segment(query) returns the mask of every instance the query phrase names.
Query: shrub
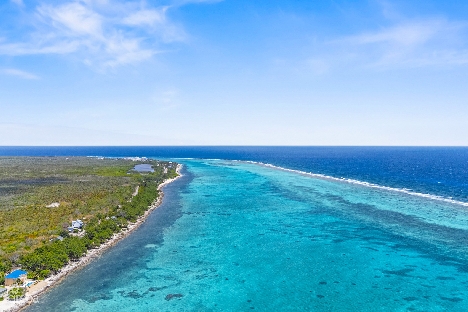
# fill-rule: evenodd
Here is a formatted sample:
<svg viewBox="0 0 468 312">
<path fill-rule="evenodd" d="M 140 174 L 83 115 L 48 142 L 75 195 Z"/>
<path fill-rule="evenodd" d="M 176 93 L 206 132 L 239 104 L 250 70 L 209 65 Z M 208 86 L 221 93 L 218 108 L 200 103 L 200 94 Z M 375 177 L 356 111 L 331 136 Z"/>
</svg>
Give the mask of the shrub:
<svg viewBox="0 0 468 312">
<path fill-rule="evenodd" d="M 48 277 L 51 273 L 51 271 L 49 270 L 42 270 L 37 273 L 37 278 L 40 280 L 42 280 Z"/>
<path fill-rule="evenodd" d="M 8 293 L 8 298 L 11 300 L 17 300 L 23 298 L 25 295 L 26 291 L 24 288 L 20 287 L 15 287 L 17 288 L 12 288 Z"/>
<path fill-rule="evenodd" d="M 65 265 L 69 260 L 66 248 L 64 244 L 60 241 L 55 241 L 54 243 L 48 244 L 36 249 L 32 252 L 21 257 L 20 262 L 24 268 L 37 273 L 44 270 L 55 272 Z"/>
<path fill-rule="evenodd" d="M 69 258 L 75 260 L 80 258 L 87 250 L 85 240 L 78 237 L 69 237 L 64 239 L 62 243 L 64 244 L 66 251 L 67 254 Z"/>
</svg>

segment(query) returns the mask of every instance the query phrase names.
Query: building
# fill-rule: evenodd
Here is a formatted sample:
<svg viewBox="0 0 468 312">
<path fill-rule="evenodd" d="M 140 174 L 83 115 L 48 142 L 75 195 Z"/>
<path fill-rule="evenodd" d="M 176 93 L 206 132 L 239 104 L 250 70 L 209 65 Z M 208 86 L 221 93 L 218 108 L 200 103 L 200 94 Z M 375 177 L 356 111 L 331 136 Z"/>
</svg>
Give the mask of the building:
<svg viewBox="0 0 468 312">
<path fill-rule="evenodd" d="M 75 230 L 76 229 L 80 229 L 82 228 L 84 224 L 82 220 L 76 219 L 78 220 L 73 220 L 71 225 L 72 226 L 68 227 L 68 231 L 71 232 Z"/>
<path fill-rule="evenodd" d="M 20 270 L 18 269 L 5 276 L 5 286 L 10 286 L 14 284 L 19 279 L 23 282 L 26 280 L 27 276 L 27 272 L 22 270 Z"/>
</svg>

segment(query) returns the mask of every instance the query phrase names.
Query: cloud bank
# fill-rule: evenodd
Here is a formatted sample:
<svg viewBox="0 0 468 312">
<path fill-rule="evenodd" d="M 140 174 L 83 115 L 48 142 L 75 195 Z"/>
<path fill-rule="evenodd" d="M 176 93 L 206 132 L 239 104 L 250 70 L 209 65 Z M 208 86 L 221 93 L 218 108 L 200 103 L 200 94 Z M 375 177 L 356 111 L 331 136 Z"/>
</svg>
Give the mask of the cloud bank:
<svg viewBox="0 0 468 312">
<path fill-rule="evenodd" d="M 186 36 L 183 29 L 171 21 L 168 16 L 169 6 L 155 6 L 138 1 L 96 0 L 76 0 L 72 1 L 63 1 L 56 4 L 40 3 L 28 10 L 24 10 L 23 20 L 27 20 L 29 24 L 22 26 L 31 29 L 22 41 L 14 41 L 14 33 L 8 38 L 0 38 L 0 54 L 13 56 L 45 54 L 74 54 L 86 64 L 100 68 L 116 67 L 120 65 L 137 63 L 148 59 L 164 50 L 167 44 L 177 42 L 183 42 Z M 15 5 L 25 6 L 22 1 L 14 0 Z"/>
</svg>

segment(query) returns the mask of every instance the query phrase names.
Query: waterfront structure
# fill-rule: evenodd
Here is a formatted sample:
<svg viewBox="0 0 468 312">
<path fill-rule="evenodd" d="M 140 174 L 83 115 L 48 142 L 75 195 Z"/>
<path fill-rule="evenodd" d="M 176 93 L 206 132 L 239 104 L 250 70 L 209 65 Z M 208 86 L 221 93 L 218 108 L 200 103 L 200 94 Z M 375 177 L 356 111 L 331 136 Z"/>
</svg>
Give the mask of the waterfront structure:
<svg viewBox="0 0 468 312">
<path fill-rule="evenodd" d="M 5 276 L 5 286 L 9 286 L 13 285 L 19 278 L 23 283 L 26 280 L 27 276 L 27 272 L 22 270 L 20 270 L 18 269 Z"/>
</svg>

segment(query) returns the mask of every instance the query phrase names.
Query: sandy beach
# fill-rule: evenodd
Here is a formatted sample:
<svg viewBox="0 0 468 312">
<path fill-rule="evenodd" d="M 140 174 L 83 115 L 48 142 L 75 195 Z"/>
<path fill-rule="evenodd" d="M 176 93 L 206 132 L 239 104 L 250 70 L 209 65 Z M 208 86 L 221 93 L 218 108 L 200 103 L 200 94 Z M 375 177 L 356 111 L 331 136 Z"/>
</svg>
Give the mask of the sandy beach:
<svg viewBox="0 0 468 312">
<path fill-rule="evenodd" d="M 85 266 L 92 261 L 100 257 L 103 252 L 104 251 L 132 233 L 136 229 L 144 222 L 149 214 L 155 209 L 159 207 L 162 202 L 164 195 L 162 191 L 160 195 L 136 222 L 128 224 L 127 228 L 116 234 L 106 242 L 98 247 L 87 251 L 86 255 L 82 257 L 77 261 L 71 262 L 60 270 L 59 272 L 36 284 L 30 287 L 24 299 L 13 301 L 5 300 L 0 302 L 0 311 L 10 312 L 19 311 L 32 303 L 36 302 L 40 295 L 52 287 L 57 285 L 62 279 L 72 272 Z M 158 190 L 160 190 L 165 186 L 174 181 L 182 176 L 180 172 L 182 168 L 182 165 L 178 164 L 176 171 L 178 176 L 174 178 L 166 180 L 158 186 Z"/>
</svg>

